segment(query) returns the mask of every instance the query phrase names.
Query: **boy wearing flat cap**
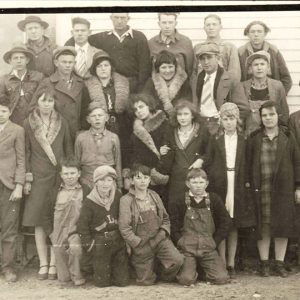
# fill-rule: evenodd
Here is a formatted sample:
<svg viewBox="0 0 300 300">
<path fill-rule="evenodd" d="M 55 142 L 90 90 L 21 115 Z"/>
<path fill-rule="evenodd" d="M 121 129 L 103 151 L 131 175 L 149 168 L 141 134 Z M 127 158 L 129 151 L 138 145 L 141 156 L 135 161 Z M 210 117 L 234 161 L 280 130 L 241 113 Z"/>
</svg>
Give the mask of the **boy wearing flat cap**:
<svg viewBox="0 0 300 300">
<path fill-rule="evenodd" d="M 78 224 L 78 229 L 84 249 L 93 256 L 94 284 L 99 287 L 104 287 L 112 285 L 121 286 L 126 286 L 129 282 L 128 259 L 125 242 L 122 238 L 118 228 L 119 208 L 121 194 L 117 189 L 116 181 L 117 177 L 117 172 L 110 166 L 105 165 L 97 167 L 93 174 L 94 187 L 90 193 L 86 198 L 83 204 Z"/>
<path fill-rule="evenodd" d="M 226 102 L 234 102 L 239 108 L 242 120 L 244 120 L 250 111 L 248 102 L 245 95 L 241 84 L 232 77 L 232 75 L 222 68 L 218 63 L 220 55 L 219 45 L 212 43 L 204 43 L 197 47 L 196 56 L 202 67 L 203 71 L 198 76 L 196 86 L 195 96 L 198 108 L 203 121 L 207 126 L 211 134 L 215 134 L 218 130 L 219 126 L 219 111 L 222 104 Z"/>
<path fill-rule="evenodd" d="M 24 119 L 28 117 L 29 111 L 29 107 L 32 97 L 38 86 L 44 77 L 44 75 L 38 71 L 28 70 L 28 64 L 34 59 L 34 54 L 23 45 L 16 45 L 4 54 L 3 58 L 6 63 L 11 65 L 12 69 L 10 73 L 5 75 L 0 78 L 0 97 L 4 96 L 8 97 L 11 107 L 11 115 L 10 120 L 18 125 L 23 126 Z"/>
<path fill-rule="evenodd" d="M 38 100 L 36 96 L 39 94 L 39 90 L 48 87 L 54 88 L 56 99 L 57 99 L 56 106 L 57 111 L 65 118 L 68 123 L 70 130 L 70 134 L 74 143 L 76 134 L 81 128 L 81 116 L 82 102 L 87 92 L 82 78 L 75 74 L 74 70 L 76 53 L 75 47 L 65 46 L 54 50 L 53 55 L 54 63 L 56 67 L 56 72 L 49 77 L 44 79 L 39 86 L 31 102 L 30 107 L 32 109 L 34 108 Z"/>
<path fill-rule="evenodd" d="M 44 35 L 45 31 L 49 26 L 49 24 L 41 19 L 40 17 L 31 15 L 20 21 L 17 25 L 20 30 L 26 33 L 27 41 L 26 45 L 28 49 L 32 51 L 34 54 L 33 60 L 29 63 L 29 69 L 36 70 L 42 73 L 46 76 L 50 76 L 54 71 L 54 66 L 52 56 L 52 52 L 57 46 L 51 42 L 49 38 Z"/>
</svg>

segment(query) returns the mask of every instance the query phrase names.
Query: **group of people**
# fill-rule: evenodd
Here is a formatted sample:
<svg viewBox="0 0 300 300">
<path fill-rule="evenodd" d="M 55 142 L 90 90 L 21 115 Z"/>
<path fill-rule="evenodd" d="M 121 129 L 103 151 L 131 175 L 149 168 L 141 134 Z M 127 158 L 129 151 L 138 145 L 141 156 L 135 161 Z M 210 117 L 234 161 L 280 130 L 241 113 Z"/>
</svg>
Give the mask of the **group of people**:
<svg viewBox="0 0 300 300">
<path fill-rule="evenodd" d="M 264 40 L 270 29 L 262 21 L 253 21 L 243 31 L 250 41 L 239 49 L 219 37 L 222 26 L 220 17 L 212 14 L 205 17 L 204 24 L 207 40 L 193 47 L 191 40 L 176 30 L 178 13 L 158 13 L 159 34 L 148 41 L 143 33 L 129 27 L 129 13 L 111 13 L 113 30 L 91 34 L 89 21 L 80 17 L 72 18 L 72 37 L 61 47 L 54 45 L 44 33 L 49 24 L 37 16 L 28 16 L 18 23 L 18 28 L 26 33 L 27 45 L 16 45 L 4 54 L 3 60 L 12 66 L 11 72 L 0 78 L 0 209 L 2 260 L 2 270 L 6 280 L 11 283 L 18 279 L 13 265 L 19 226 L 34 228 L 36 248 L 40 264 L 38 279 L 57 279 L 63 284 L 84 285 L 86 273 L 92 272 L 95 286 L 127 286 L 132 276 L 139 285 L 153 285 L 157 280 L 176 281 L 184 285 L 193 285 L 199 277 L 216 284 L 223 284 L 236 276 L 235 264 L 239 230 L 250 228 L 255 231 L 260 261 L 260 275 L 270 276 L 270 243 L 274 239 L 275 264 L 272 271 L 283 278 L 288 275 L 284 262 L 288 240 L 299 238 L 300 214 L 300 113 L 296 112 L 290 116 L 286 96 L 293 83 L 283 57 L 277 48 Z"/>
</svg>

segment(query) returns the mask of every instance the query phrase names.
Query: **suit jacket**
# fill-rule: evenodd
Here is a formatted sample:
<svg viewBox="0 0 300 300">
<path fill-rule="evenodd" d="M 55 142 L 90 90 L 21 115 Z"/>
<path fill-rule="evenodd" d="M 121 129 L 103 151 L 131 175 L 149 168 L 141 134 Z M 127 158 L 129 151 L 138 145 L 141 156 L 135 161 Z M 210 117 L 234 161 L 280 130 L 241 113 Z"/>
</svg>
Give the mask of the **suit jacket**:
<svg viewBox="0 0 300 300">
<path fill-rule="evenodd" d="M 12 190 L 15 188 L 15 184 L 19 183 L 23 185 L 25 181 L 25 138 L 24 129 L 18 125 L 10 121 L 9 120 L 4 128 L 0 133 L 0 181 L 8 188 Z"/>
<path fill-rule="evenodd" d="M 214 85 L 214 100 L 218 111 L 223 103 L 228 102 L 233 102 L 239 107 L 241 119 L 245 119 L 250 112 L 250 107 L 242 86 L 241 83 L 232 78 L 232 76 L 226 71 L 220 67 L 218 68 Z M 196 96 L 194 100 L 197 101 L 196 105 L 201 111 L 201 98 L 204 81 L 205 75 L 205 71 L 202 71 L 199 75 L 197 80 L 196 91 Z"/>
</svg>

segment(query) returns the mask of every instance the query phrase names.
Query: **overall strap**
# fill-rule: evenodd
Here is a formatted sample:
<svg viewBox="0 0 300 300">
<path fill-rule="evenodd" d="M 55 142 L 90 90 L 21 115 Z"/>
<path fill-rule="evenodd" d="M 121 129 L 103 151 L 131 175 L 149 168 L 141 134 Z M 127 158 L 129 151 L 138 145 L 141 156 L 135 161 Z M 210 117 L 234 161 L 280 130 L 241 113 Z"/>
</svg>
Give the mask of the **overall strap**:
<svg viewBox="0 0 300 300">
<path fill-rule="evenodd" d="M 205 198 L 205 203 L 208 210 L 210 210 L 210 201 L 209 194 L 207 194 L 207 196 Z"/>
</svg>

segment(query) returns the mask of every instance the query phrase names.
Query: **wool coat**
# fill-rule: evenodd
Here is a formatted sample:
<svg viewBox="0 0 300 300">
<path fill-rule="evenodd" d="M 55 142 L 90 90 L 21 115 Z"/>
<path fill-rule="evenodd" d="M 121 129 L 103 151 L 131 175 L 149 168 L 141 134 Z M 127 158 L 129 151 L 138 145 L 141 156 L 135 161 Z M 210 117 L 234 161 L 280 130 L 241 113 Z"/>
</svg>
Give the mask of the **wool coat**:
<svg viewBox="0 0 300 300">
<path fill-rule="evenodd" d="M 254 213 L 254 203 L 245 187 L 247 180 L 246 173 L 247 175 L 246 152 L 246 140 L 243 134 L 238 134 L 235 164 L 234 193 L 234 223 L 236 227 L 248 227 L 256 225 L 256 219 Z M 224 132 L 211 137 L 207 151 L 203 168 L 207 171 L 209 182 L 208 191 L 216 193 L 220 196 L 224 203 L 226 202 L 227 188 L 227 168 L 225 144 L 225 139 Z"/>
<path fill-rule="evenodd" d="M 43 226 L 45 218 L 52 206 L 54 205 L 50 202 L 53 201 L 53 193 L 58 190 L 61 181 L 60 179 L 58 165 L 54 165 L 51 161 L 48 154 L 45 151 L 45 143 L 36 137 L 36 130 L 32 128 L 30 122 L 29 118 L 24 121 L 25 137 L 26 161 L 26 180 L 31 181 L 31 191 L 25 202 L 25 206 L 23 218 L 23 226 Z M 64 157 L 73 155 L 73 144 L 71 139 L 67 122 L 61 117 L 61 126 L 55 138 L 51 144 L 51 148 L 57 163 Z"/>
<path fill-rule="evenodd" d="M 281 237 L 286 238 L 295 236 L 296 232 L 295 227 L 296 220 L 295 203 L 295 189 L 300 186 L 300 156 L 299 149 L 296 143 L 294 136 L 287 131 L 283 131 L 280 127 L 279 131 L 276 158 L 274 168 L 274 172 L 271 197 L 271 214 L 270 219 L 271 237 Z M 249 171 L 251 188 L 253 192 L 256 207 L 257 227 L 257 232 L 260 238 L 261 230 L 261 184 L 261 166 L 260 162 L 261 158 L 261 150 L 263 133 L 263 129 L 252 133 L 248 141 L 247 150 L 247 160 L 249 164 Z"/>
<path fill-rule="evenodd" d="M 289 128 L 290 130 L 294 135 L 299 146 L 300 148 L 300 111 L 296 111 L 290 115 L 289 122 Z"/>
<path fill-rule="evenodd" d="M 278 49 L 273 45 L 265 41 L 264 42 L 262 50 L 267 51 L 270 55 L 270 77 L 277 80 L 281 81 L 284 87 L 286 94 L 288 93 L 292 86 L 292 81 L 290 73 L 288 69 L 285 61 L 282 55 Z M 251 78 L 251 73 L 250 75 L 246 66 L 246 61 L 247 57 L 251 55 L 254 51 L 252 47 L 250 42 L 249 42 L 242 46 L 238 49 L 240 61 L 241 71 L 241 82 Z"/>
</svg>

